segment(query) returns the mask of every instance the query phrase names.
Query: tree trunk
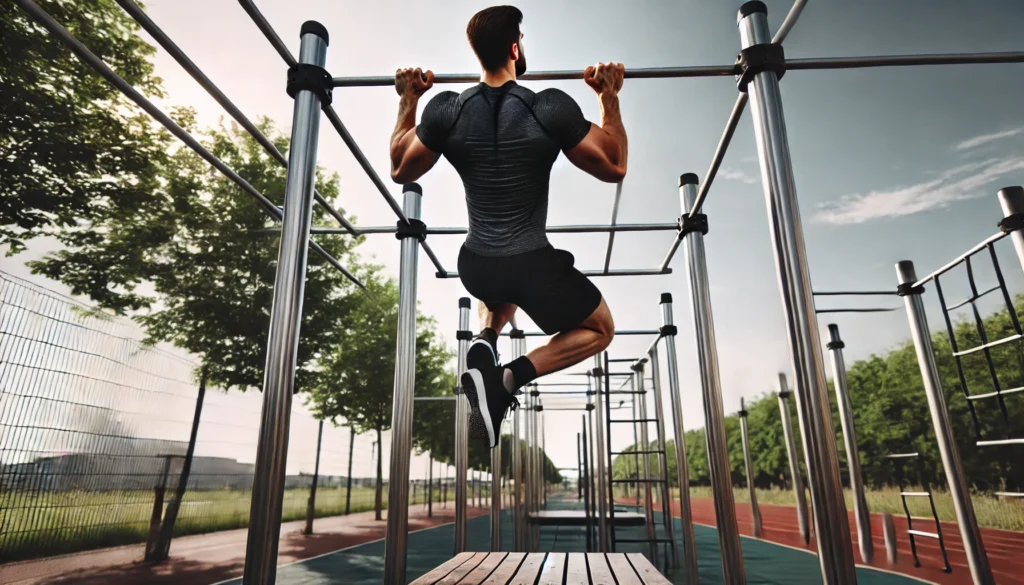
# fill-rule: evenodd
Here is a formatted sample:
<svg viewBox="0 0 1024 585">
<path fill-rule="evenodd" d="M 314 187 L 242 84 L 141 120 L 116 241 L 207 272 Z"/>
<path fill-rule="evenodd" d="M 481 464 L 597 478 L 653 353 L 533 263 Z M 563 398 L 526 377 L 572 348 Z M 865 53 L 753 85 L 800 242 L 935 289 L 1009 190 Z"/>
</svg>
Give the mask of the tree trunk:
<svg viewBox="0 0 1024 585">
<path fill-rule="evenodd" d="M 376 482 L 375 505 L 375 519 L 378 521 L 382 520 L 382 490 L 383 486 L 382 475 L 382 454 L 381 429 L 379 425 L 376 430 L 377 436 L 377 475 Z"/>
</svg>

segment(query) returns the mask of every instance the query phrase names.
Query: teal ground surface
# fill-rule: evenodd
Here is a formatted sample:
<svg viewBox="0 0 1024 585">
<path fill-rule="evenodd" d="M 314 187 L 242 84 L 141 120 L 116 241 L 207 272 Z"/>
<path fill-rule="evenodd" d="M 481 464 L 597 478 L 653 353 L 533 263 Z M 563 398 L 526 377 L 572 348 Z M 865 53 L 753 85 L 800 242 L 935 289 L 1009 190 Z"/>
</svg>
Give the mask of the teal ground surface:
<svg viewBox="0 0 1024 585">
<path fill-rule="evenodd" d="M 376 541 L 279 568 L 277 584 L 284 585 L 380 585 L 383 575 L 384 541 Z M 741 540 L 748 585 L 781 585 L 822 583 L 817 555 L 745 537 Z M 409 582 L 439 565 L 452 556 L 454 525 L 448 524 L 411 533 L 408 537 L 407 575 Z M 700 581 L 702 585 L 723 583 L 716 529 L 699 525 L 694 527 Z M 582 552 L 586 550 L 585 532 L 579 528 L 543 528 L 541 535 L 541 551 Z M 467 521 L 467 549 L 471 551 L 489 551 L 489 519 L 485 516 Z M 921 583 L 917 580 L 865 568 L 857 568 L 859 585 L 902 585 Z M 504 511 L 502 520 L 504 549 L 509 551 L 512 538 L 510 512 Z M 643 552 L 649 554 L 649 544 L 629 544 L 617 546 L 618 552 Z M 644 529 L 617 530 L 620 537 L 643 537 Z M 667 571 L 666 575 L 677 585 L 683 583 L 683 576 L 677 571 Z M 566 509 L 574 506 L 552 504 L 549 509 Z M 675 518 L 676 535 L 682 524 Z M 224 584 L 240 584 L 242 580 L 237 579 Z"/>
</svg>

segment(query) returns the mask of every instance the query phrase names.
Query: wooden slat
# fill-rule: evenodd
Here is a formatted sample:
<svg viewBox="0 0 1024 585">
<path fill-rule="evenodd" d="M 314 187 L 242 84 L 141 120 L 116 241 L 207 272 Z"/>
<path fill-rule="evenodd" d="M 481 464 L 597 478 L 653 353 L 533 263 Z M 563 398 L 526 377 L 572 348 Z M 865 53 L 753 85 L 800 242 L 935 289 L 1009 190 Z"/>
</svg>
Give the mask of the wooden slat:
<svg viewBox="0 0 1024 585">
<path fill-rule="evenodd" d="M 539 579 L 536 585 L 562 585 L 566 562 L 566 553 L 549 553 L 541 569 Z"/>
<path fill-rule="evenodd" d="M 546 555 L 545 553 L 528 553 L 519 568 L 514 577 L 508 585 L 534 585 L 537 581 L 541 569 L 544 564 Z M 557 581 L 551 582 L 561 585 L 561 570 L 558 570 Z M 512 553 L 516 555 L 522 553 Z"/>
<path fill-rule="evenodd" d="M 483 552 L 474 553 L 472 557 L 467 561 L 453 570 L 441 579 L 436 581 L 436 585 L 455 585 L 486 558 L 489 553 Z"/>
<path fill-rule="evenodd" d="M 475 553 L 469 552 L 464 552 L 459 554 L 412 582 L 410 585 L 430 585 L 449 574 L 449 573 L 469 560 L 473 557 Z"/>
<path fill-rule="evenodd" d="M 526 553 L 513 552 L 508 554 L 498 567 L 483 581 L 482 585 L 506 585 L 516 572 L 526 555 Z M 533 585 L 532 580 L 529 585 Z"/>
<path fill-rule="evenodd" d="M 607 562 L 604 553 L 587 553 L 586 557 L 590 573 L 590 583 L 593 585 L 617 585 L 610 570 Z"/>
<path fill-rule="evenodd" d="M 627 559 L 625 553 L 607 553 L 607 560 L 612 570 L 619 585 L 643 585 L 640 579 L 637 575 L 633 567 Z"/>
<path fill-rule="evenodd" d="M 507 556 L 507 552 L 490 552 L 482 562 L 460 581 L 460 585 L 481 585 L 502 562 Z"/>
<path fill-rule="evenodd" d="M 638 575 L 645 585 L 672 585 L 672 583 L 659 572 L 642 553 L 628 553 L 627 557 Z"/>
<path fill-rule="evenodd" d="M 566 567 L 566 576 L 565 585 L 589 585 L 589 581 L 585 553 L 569 553 L 567 558 Z"/>
</svg>

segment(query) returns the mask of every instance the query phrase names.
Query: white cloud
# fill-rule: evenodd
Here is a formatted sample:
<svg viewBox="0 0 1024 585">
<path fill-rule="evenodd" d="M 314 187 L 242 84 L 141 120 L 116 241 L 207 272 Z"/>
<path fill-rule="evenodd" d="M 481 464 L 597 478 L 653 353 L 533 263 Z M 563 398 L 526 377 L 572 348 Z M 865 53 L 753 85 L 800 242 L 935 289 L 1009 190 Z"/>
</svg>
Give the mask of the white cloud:
<svg viewBox="0 0 1024 585">
<path fill-rule="evenodd" d="M 962 151 L 976 148 L 992 142 L 1008 138 L 1024 133 L 1024 127 L 1012 129 L 974 137 L 963 141 L 959 143 L 955 146 L 955 150 Z"/>
<path fill-rule="evenodd" d="M 943 172 L 938 178 L 916 184 L 885 190 L 843 196 L 838 201 L 822 205 L 813 217 L 814 222 L 838 225 L 862 223 L 871 220 L 904 216 L 931 210 L 944 208 L 954 202 L 978 198 L 986 194 L 980 188 L 1011 172 L 1024 170 L 1024 159 L 1016 158 L 993 159 L 962 165 Z"/>
<path fill-rule="evenodd" d="M 759 181 L 759 177 L 750 174 L 743 170 L 726 167 L 719 170 L 718 177 L 729 180 L 733 180 L 749 184 L 757 184 Z"/>
</svg>

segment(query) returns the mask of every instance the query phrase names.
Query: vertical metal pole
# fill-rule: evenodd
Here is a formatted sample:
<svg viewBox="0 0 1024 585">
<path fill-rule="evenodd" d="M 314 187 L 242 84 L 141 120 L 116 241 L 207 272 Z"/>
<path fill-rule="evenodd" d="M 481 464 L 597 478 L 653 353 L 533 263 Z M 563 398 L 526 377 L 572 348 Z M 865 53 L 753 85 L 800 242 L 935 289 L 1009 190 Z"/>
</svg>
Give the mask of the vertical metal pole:
<svg viewBox="0 0 1024 585">
<path fill-rule="evenodd" d="M 657 344 L 649 352 L 652 374 L 652 380 L 655 410 L 655 417 L 657 421 L 659 450 L 663 452 L 662 459 L 659 463 L 660 469 L 659 477 L 663 479 L 661 500 L 667 536 L 670 541 L 670 551 L 672 566 L 678 566 L 678 551 L 675 539 L 674 523 L 671 511 L 670 481 L 669 479 L 665 425 L 666 421 L 663 404 L 660 371 L 660 363 Z"/>
<path fill-rule="evenodd" d="M 810 535 L 806 499 L 805 488 L 800 468 L 798 454 L 791 422 L 791 415 L 787 400 L 791 393 L 788 388 L 785 373 L 779 373 L 780 390 L 778 394 L 778 401 L 789 463 L 792 484 L 797 506 L 797 516 L 800 533 L 806 544 L 810 543 Z"/>
<path fill-rule="evenodd" d="M 547 464 L 548 460 L 546 453 L 546 436 L 543 411 L 541 411 L 540 419 L 541 455 L 541 479 L 543 483 L 542 506 L 546 508 L 548 493 L 548 483 L 546 480 L 546 472 L 548 468 Z"/>
<path fill-rule="evenodd" d="M 777 74 L 773 71 L 762 71 L 755 75 L 747 88 L 748 92 L 768 213 L 771 223 L 778 278 L 783 304 L 795 377 L 795 386 L 809 482 L 819 560 L 824 585 L 855 583 L 856 579 L 848 519 L 841 482 L 824 365 L 801 221 Z M 757 0 L 745 3 L 739 11 L 738 24 L 743 49 L 771 42 L 766 5 Z"/>
<path fill-rule="evenodd" d="M 583 430 L 582 434 L 583 450 L 583 468 L 585 477 L 584 496 L 586 531 L 586 544 L 588 552 L 594 552 L 593 538 L 594 534 L 593 527 L 591 499 L 592 481 L 591 483 L 592 463 L 590 460 L 590 451 L 588 438 L 587 421 L 587 416 L 583 414 L 582 418 Z"/>
<path fill-rule="evenodd" d="M 512 491 L 513 499 L 512 514 L 514 551 L 525 551 L 523 524 L 522 520 L 523 482 L 522 448 L 520 443 L 521 429 L 522 409 L 517 409 L 513 414 L 511 449 L 510 459 L 512 468 L 510 474 L 510 478 L 513 482 Z M 512 337 L 511 340 L 513 360 L 521 356 L 518 337 Z"/>
<path fill-rule="evenodd" d="M 650 545 L 651 560 L 656 566 L 658 563 L 658 551 L 657 544 L 653 541 L 656 537 L 656 529 L 653 514 L 653 495 L 651 485 L 650 457 L 648 453 L 650 449 L 650 442 L 648 434 L 647 396 L 644 386 L 643 361 L 633 367 L 633 377 L 636 381 L 635 385 L 638 401 L 638 418 L 643 422 L 639 422 L 640 438 L 640 444 L 636 447 L 640 452 L 643 488 L 645 524 L 648 538 L 652 541 Z"/>
<path fill-rule="evenodd" d="M 524 506 L 525 510 L 524 517 L 524 547 L 523 552 L 533 552 L 533 540 L 532 527 L 529 521 L 529 515 L 533 512 L 534 498 L 534 459 L 533 444 L 534 400 L 528 387 L 524 392 L 526 393 L 524 400 L 526 404 L 524 415 L 525 452 L 524 473 Z"/>
<path fill-rule="evenodd" d="M 577 457 L 578 461 L 577 474 L 577 484 L 578 500 L 583 500 L 583 465 L 581 437 L 579 433 L 577 435 Z"/>
<path fill-rule="evenodd" d="M 607 388 L 603 386 L 600 374 L 594 387 L 598 393 L 594 395 L 588 395 L 588 402 L 594 404 L 594 432 L 593 436 L 595 448 L 594 461 L 596 490 L 595 495 L 598 518 L 597 527 L 597 551 L 602 552 L 609 552 L 608 506 L 613 504 L 609 495 L 610 484 L 606 483 L 610 469 L 607 465 L 609 449 L 605 431 L 606 427 L 605 418 L 607 414 L 602 406 L 600 398 L 602 390 L 607 392 Z M 600 370 L 600 358 L 595 355 L 595 362 Z M 593 396 L 597 396 L 597 400 L 590 400 Z"/>
<path fill-rule="evenodd" d="M 660 302 L 662 313 L 662 333 L 665 344 L 670 403 L 672 409 L 675 456 L 677 467 L 677 480 L 679 487 L 680 517 L 682 527 L 680 537 L 683 550 L 683 572 L 687 585 L 696 585 L 698 581 L 698 570 L 690 500 L 688 462 L 685 440 L 685 431 L 682 411 L 675 340 L 676 330 L 673 319 L 672 298 L 671 293 L 662 293 Z M 657 356 L 656 347 L 652 367 Z"/>
<path fill-rule="evenodd" d="M 716 343 L 703 235 L 700 231 L 692 231 L 683 237 L 689 275 L 690 292 L 703 397 L 706 445 L 722 561 L 723 581 L 728 585 L 738 585 L 746 582 L 732 484 Z M 684 210 L 691 209 L 696 200 L 698 180 L 696 174 L 688 173 L 679 178 L 679 190 Z M 681 410 L 678 403 L 680 399 L 676 395 L 677 437 L 682 437 Z M 669 337 L 669 357 L 674 362 L 674 341 Z M 674 382 L 678 376 L 672 376 Z"/>
<path fill-rule="evenodd" d="M 739 412 L 741 431 L 742 449 L 743 449 L 745 473 L 749 494 L 753 523 L 753 533 L 756 538 L 761 538 L 762 534 L 762 520 L 756 494 L 755 486 L 753 480 L 753 465 L 750 451 L 748 425 L 747 419 L 748 415 L 741 397 L 741 408 Z"/>
<path fill-rule="evenodd" d="M 848 387 L 845 364 L 842 350 L 845 345 L 841 339 L 837 324 L 829 324 L 830 341 L 827 345 L 831 358 L 835 391 L 847 458 L 850 486 L 853 496 L 854 512 L 858 533 L 858 545 L 862 561 L 869 564 L 873 559 L 873 546 L 871 534 L 870 514 L 865 495 L 860 461 L 853 418 L 853 409 Z"/>
<path fill-rule="evenodd" d="M 470 407 L 468 400 L 460 390 L 456 397 L 455 450 L 455 504 L 454 555 L 464 552 L 466 546 L 468 483 L 467 475 L 468 467 L 468 422 Z M 466 369 L 466 357 L 469 341 L 466 337 L 469 331 L 470 299 L 462 296 L 459 300 L 459 337 L 457 354 L 458 362 L 458 381 L 462 376 Z"/>
<path fill-rule="evenodd" d="M 412 445 L 412 432 L 416 362 L 416 335 L 417 277 L 419 242 L 415 237 L 406 237 L 401 240 L 397 337 L 392 422 L 392 437 L 388 497 L 387 531 L 385 540 L 384 585 L 405 585 L 408 523 L 408 483 Z M 422 188 L 415 183 L 404 185 L 403 211 L 410 220 L 419 220 L 422 195 Z"/>
<path fill-rule="evenodd" d="M 913 261 L 902 261 L 895 265 L 906 309 L 941 459 L 945 473 L 973 583 L 977 585 L 990 585 L 995 583 L 973 507 L 967 482 L 963 472 L 963 466 L 954 435 L 942 388 L 921 294 L 924 290 L 911 288 L 917 279 Z"/>
<path fill-rule="evenodd" d="M 997 196 L 1005 218 L 1006 217 L 1017 214 L 1024 214 L 1024 189 L 1020 186 L 1012 186 L 999 190 Z M 1011 232 L 1010 237 L 1012 241 L 1019 261 L 1022 267 L 1024 267 L 1024 231 L 1018 229 Z"/>
<path fill-rule="evenodd" d="M 284 213 L 271 312 L 263 390 L 263 402 L 251 499 L 250 515 L 243 580 L 243 585 L 273 585 L 275 581 L 285 478 L 289 430 L 306 272 L 316 166 L 321 104 L 313 90 L 299 90 L 295 97 L 284 205 Z M 309 21 L 302 25 L 299 64 L 325 66 L 328 35 L 322 25 Z"/>
<path fill-rule="evenodd" d="M 306 522 L 303 534 L 308 535 L 313 535 L 313 523 L 315 512 L 315 508 L 316 494 L 319 478 L 320 457 L 321 453 L 323 430 L 323 420 L 320 420 L 318 426 L 318 434 L 314 472 L 310 489 L 310 493 L 307 504 L 307 509 Z"/>
<path fill-rule="evenodd" d="M 354 427 L 350 427 L 350 441 L 348 457 L 348 466 L 346 482 L 346 492 L 345 515 L 350 514 L 350 509 L 352 485 L 352 469 L 353 463 L 354 443 L 356 434 Z"/>
<path fill-rule="evenodd" d="M 490 452 L 490 467 L 491 471 L 490 488 L 490 509 L 489 514 L 490 540 L 490 552 L 498 552 L 502 550 L 501 514 L 502 502 L 501 480 L 502 476 L 502 448 L 501 437 L 499 437 L 497 444 Z"/>
<path fill-rule="evenodd" d="M 431 453 L 428 460 L 429 465 L 428 470 L 427 502 L 428 518 L 432 517 L 432 506 L 434 499 L 434 490 L 433 477 L 434 461 Z"/>
<path fill-rule="evenodd" d="M 176 489 L 174 498 L 168 506 L 160 531 L 160 538 L 156 554 L 155 560 L 162 561 L 167 559 L 175 525 L 188 484 L 193 460 L 201 416 L 205 397 L 208 375 L 205 368 L 201 372 L 189 442 L 183 462 Z"/>
</svg>

